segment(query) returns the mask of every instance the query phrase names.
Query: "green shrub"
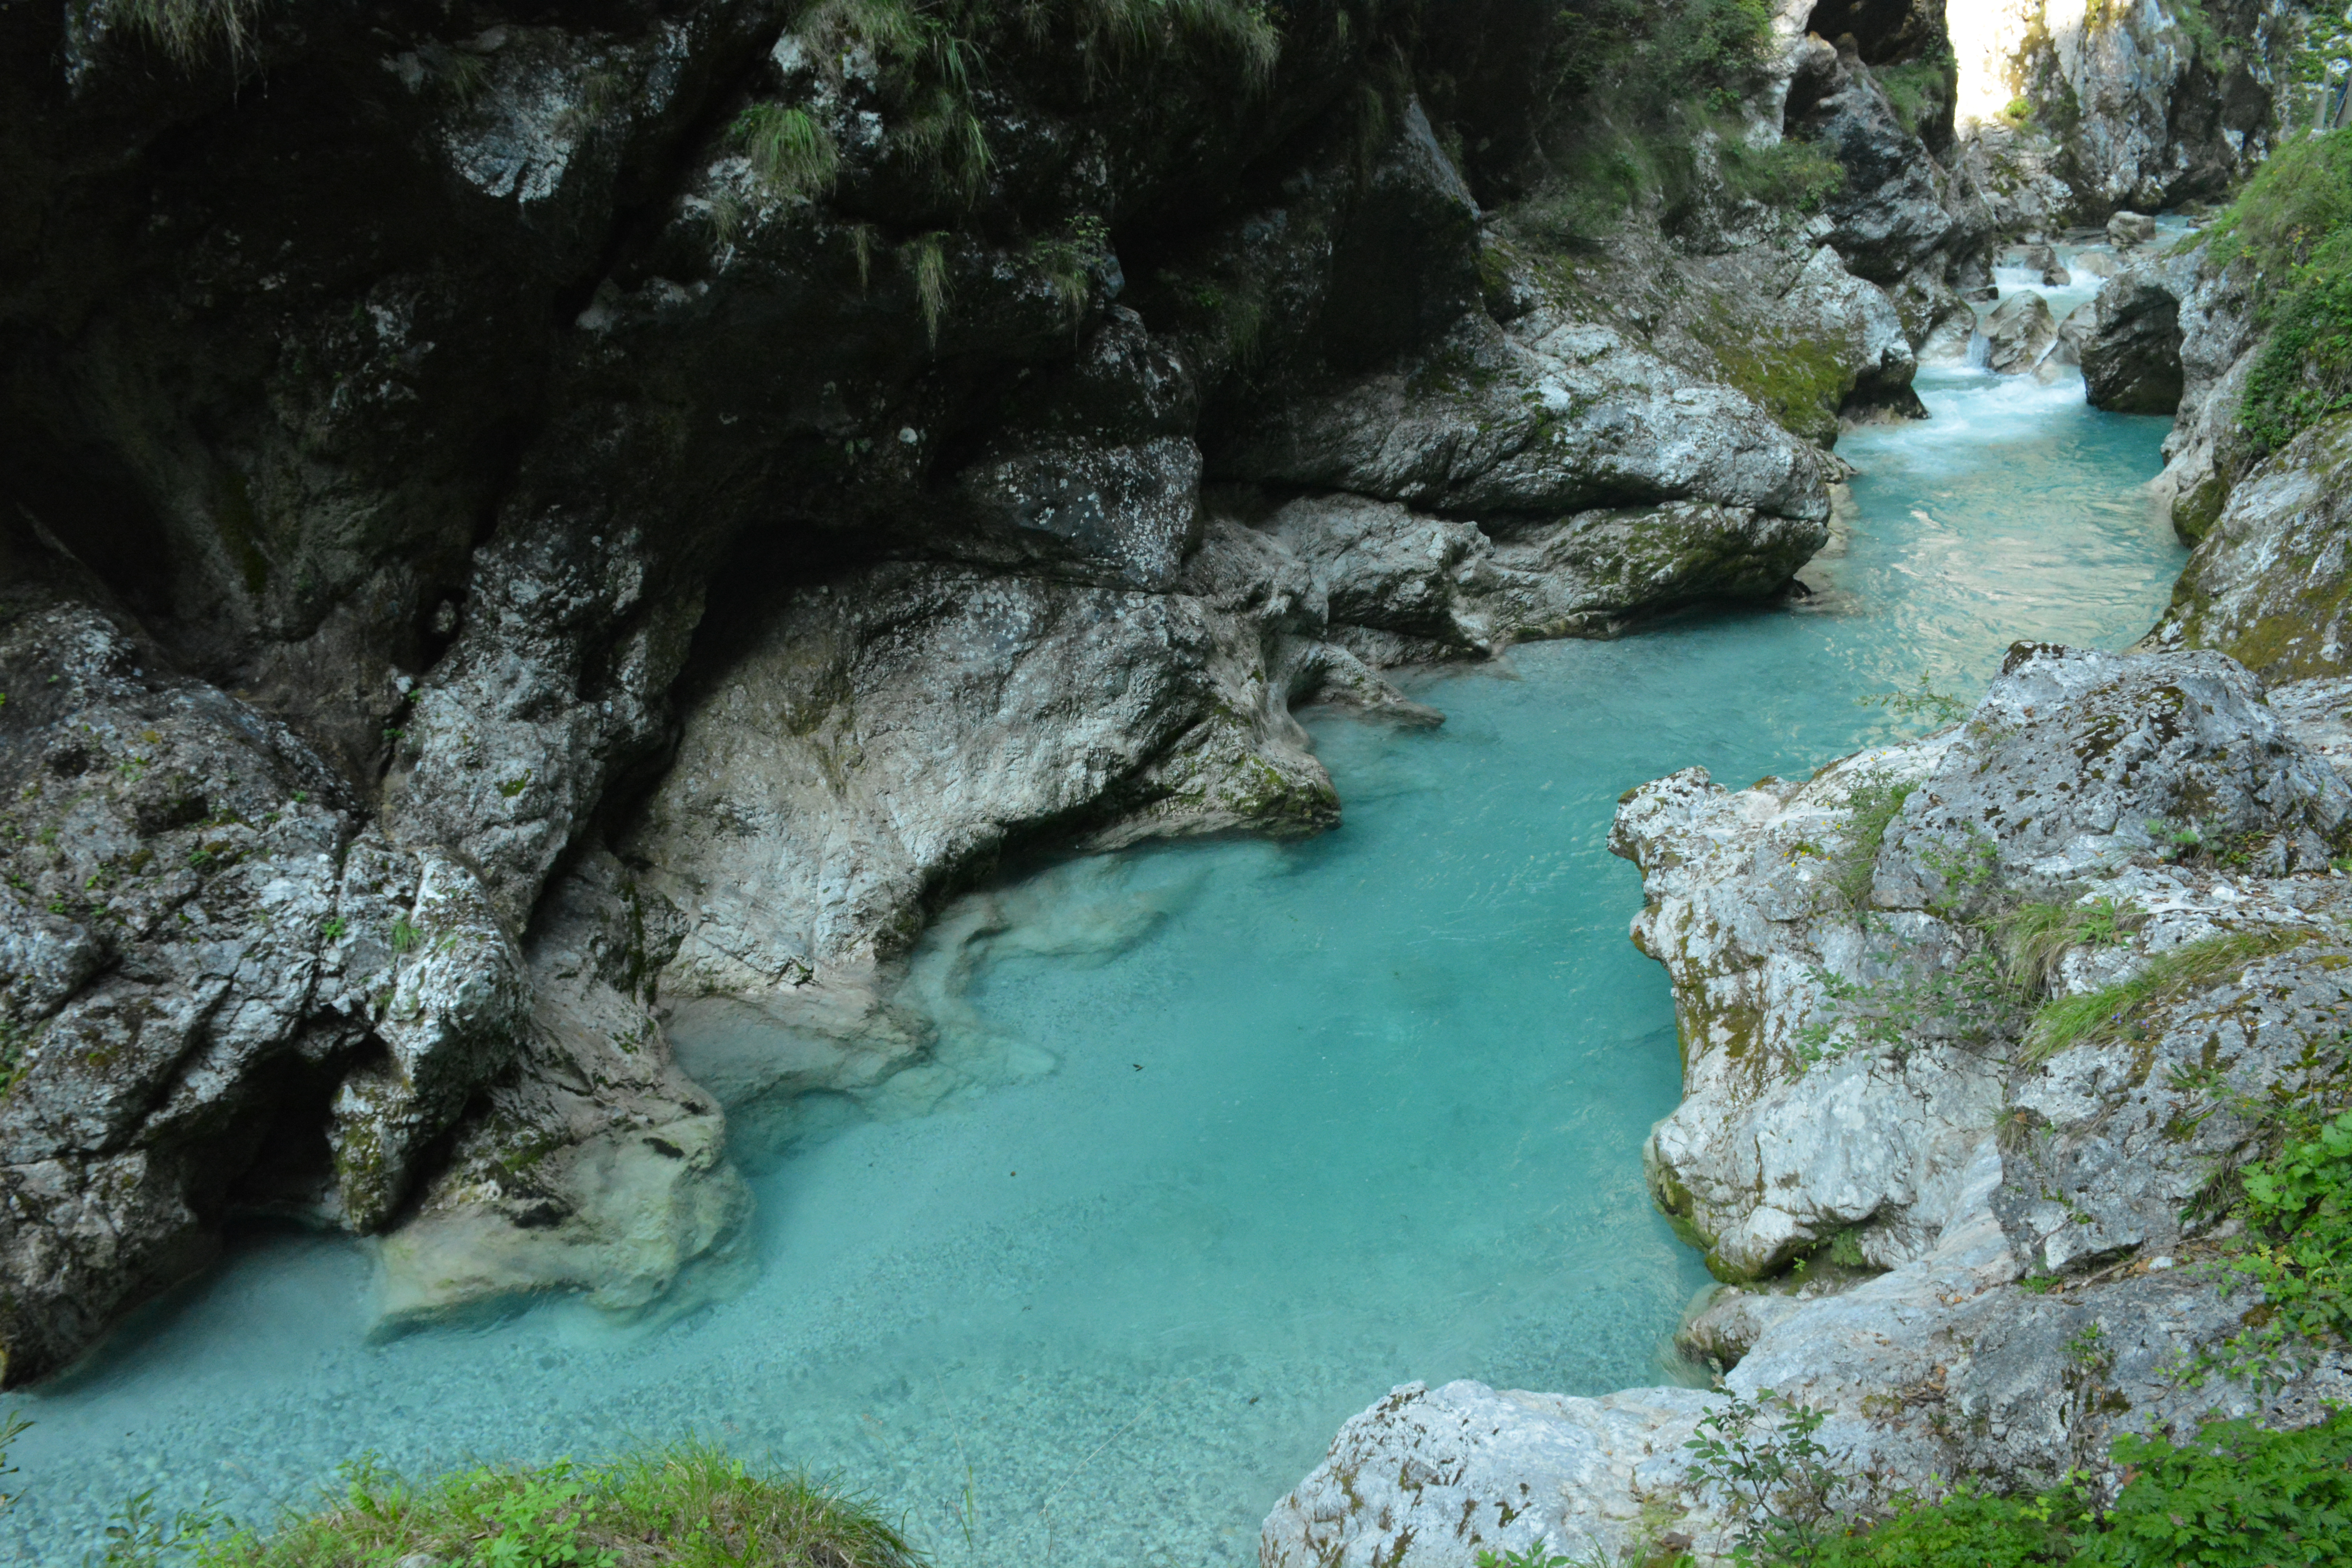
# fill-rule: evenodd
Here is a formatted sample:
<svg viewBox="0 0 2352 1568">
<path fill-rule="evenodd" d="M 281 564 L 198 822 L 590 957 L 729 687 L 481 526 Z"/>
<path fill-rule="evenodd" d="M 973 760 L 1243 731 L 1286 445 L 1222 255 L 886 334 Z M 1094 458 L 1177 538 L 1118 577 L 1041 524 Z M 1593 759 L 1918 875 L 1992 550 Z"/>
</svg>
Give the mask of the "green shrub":
<svg viewBox="0 0 2352 1568">
<path fill-rule="evenodd" d="M 1848 795 L 1845 842 L 1832 858 L 1832 884 L 1844 903 L 1857 912 L 1868 908 L 1876 863 L 1886 833 L 1917 784 L 1914 782 L 1899 782 L 1880 773 L 1862 778 Z"/>
<path fill-rule="evenodd" d="M 1542 71 L 1553 113 L 1538 136 L 1548 174 L 1517 209 L 1518 225 L 1534 237 L 1574 248 L 1596 244 L 1621 226 L 1628 212 L 1646 203 L 1658 206 L 1671 224 L 1688 205 L 1696 188 L 1699 142 L 1713 135 L 1728 182 L 1762 200 L 1819 203 L 1834 186 L 1816 149 L 1749 151 L 1732 135 L 1715 136 L 1716 128 L 1755 84 L 1769 43 L 1769 6 L 1759 0 L 1582 0 L 1558 9 Z"/>
<path fill-rule="evenodd" d="M 1819 210 L 1826 200 L 1844 186 L 1845 170 L 1836 159 L 1812 142 L 1790 138 L 1766 149 L 1754 149 L 1727 137 L 1719 147 L 1720 163 L 1727 187 L 1735 195 L 1769 206 L 1810 214 Z"/>
<path fill-rule="evenodd" d="M 2217 266 L 2244 259 L 2255 272 L 2256 312 L 2269 334 L 2249 374 L 2238 417 L 2260 453 L 2273 450 L 2320 418 L 2352 407 L 2352 130 L 2292 140 L 2275 153 L 2208 231 L 2208 255 Z"/>
<path fill-rule="evenodd" d="M 2189 1445 L 2125 1436 L 2113 1446 L 2112 1456 L 2128 1479 L 2112 1506 L 2100 1514 L 2086 1509 L 2082 1491 L 2071 1486 L 2033 1497 L 1995 1498 L 1964 1488 L 1938 1502 L 1904 1501 L 1890 1518 L 1826 1542 L 1810 1561 L 1817 1568 L 2025 1568 L 2038 1564 L 2103 1568 L 2336 1568 L 2352 1563 L 2352 1415 L 2339 1412 L 2321 1425 L 2294 1432 L 2269 1432 L 2244 1421 L 2210 1421 Z"/>
<path fill-rule="evenodd" d="M 1908 133 L 1917 135 L 1941 119 L 1953 102 L 1957 92 L 1957 60 L 1947 53 L 1939 57 L 1873 68 L 1872 75 L 1885 96 L 1897 121 Z"/>
<path fill-rule="evenodd" d="M 2133 1478 L 2074 1560 L 2091 1568 L 2266 1568 L 2272 1564 L 2352 1564 L 2352 1416 L 2340 1412 L 2318 1426 L 2294 1432 L 2270 1432 L 2242 1420 L 2208 1423 L 2194 1443 L 2180 1448 L 2163 1439 L 2120 1438 L 2112 1455 Z"/>
<path fill-rule="evenodd" d="M 1831 1540 L 1814 1560 L 1818 1568 L 2022 1568 L 2070 1562 L 2075 1545 L 2070 1530 L 2083 1520 L 2079 1506 L 2064 1494 L 2048 1498 L 2003 1498 L 1964 1488 L 1937 1503 L 1902 1499 L 1890 1518 L 1861 1532 Z"/>
<path fill-rule="evenodd" d="M 1690 1452 L 1689 1472 L 1694 1489 L 1718 1500 L 1732 1529 L 1735 1558 L 1740 1564 L 1811 1563 L 1834 1531 L 1840 1497 L 1846 1484 L 1836 1457 L 1816 1436 L 1827 1413 L 1766 1388 L 1750 1399 L 1733 1393 L 1726 1404 L 1701 1419 L 1684 1447 Z"/>
<path fill-rule="evenodd" d="M 289 1521 L 271 1535 L 239 1531 L 203 1545 L 193 1559 L 197 1568 L 379 1568 L 415 1552 L 467 1568 L 720 1568 L 754 1563 L 765 1568 L 921 1568 L 922 1559 L 865 1500 L 800 1475 L 757 1473 L 712 1447 L 692 1444 L 593 1467 L 561 1460 L 537 1468 L 475 1468 L 415 1486 L 367 1464 L 352 1470 L 344 1495 L 316 1514 Z"/>
</svg>

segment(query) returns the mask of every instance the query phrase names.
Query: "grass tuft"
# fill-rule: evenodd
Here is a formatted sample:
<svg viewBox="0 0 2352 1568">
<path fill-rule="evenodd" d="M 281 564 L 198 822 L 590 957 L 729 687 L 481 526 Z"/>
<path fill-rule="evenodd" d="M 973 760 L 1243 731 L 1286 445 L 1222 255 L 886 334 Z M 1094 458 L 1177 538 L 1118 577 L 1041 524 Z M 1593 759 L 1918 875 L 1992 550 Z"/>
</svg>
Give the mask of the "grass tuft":
<svg viewBox="0 0 2352 1568">
<path fill-rule="evenodd" d="M 415 1485 L 368 1462 L 347 1470 L 345 1493 L 317 1513 L 290 1520 L 267 1537 L 244 1530 L 205 1544 L 194 1555 L 195 1568 L 373 1568 L 416 1554 L 452 1564 L 567 1565 L 571 1568 L 712 1568 L 754 1563 L 765 1568 L 922 1568 L 922 1561 L 899 1531 L 884 1521 L 867 1500 L 798 1473 L 756 1471 L 711 1445 L 691 1442 L 592 1467 L 562 1460 L 540 1468 L 478 1468 Z"/>
<path fill-rule="evenodd" d="M 251 42 L 251 20 L 259 8 L 259 0 L 117 0 L 112 14 L 147 37 L 184 68 L 194 67 L 215 44 L 225 47 L 232 61 L 241 59 Z"/>
<path fill-rule="evenodd" d="M 734 122 L 730 133 L 746 156 L 757 179 L 773 195 L 787 199 L 820 197 L 831 189 L 840 163 L 839 150 L 830 132 L 805 110 L 772 102 L 760 102 L 746 108 Z"/>
<path fill-rule="evenodd" d="M 2135 906 L 2103 897 L 2086 903 L 2021 902 L 1994 921 L 1994 932 L 2000 948 L 2004 968 L 2011 983 L 2029 994 L 2046 993 L 2056 967 L 2066 953 L 2079 947 L 2116 945 L 2146 922 L 2146 914 Z"/>
<path fill-rule="evenodd" d="M 908 247 L 911 254 L 909 262 L 919 306 L 932 347 L 937 347 L 940 324 L 948 312 L 949 287 L 943 247 L 944 232 L 933 232 L 915 241 Z"/>
<path fill-rule="evenodd" d="M 2310 939 L 2312 932 L 2275 927 L 2217 935 L 2154 955 L 2139 972 L 2124 981 L 2095 992 L 2056 999 L 2042 1008 L 2030 1025 L 2021 1045 L 2021 1060 L 2027 1066 L 2039 1065 L 2078 1045 L 2114 1043 L 2131 1037 L 2142 1015 L 2154 1005 L 2213 982 L 2258 960 L 2288 950 Z"/>
</svg>

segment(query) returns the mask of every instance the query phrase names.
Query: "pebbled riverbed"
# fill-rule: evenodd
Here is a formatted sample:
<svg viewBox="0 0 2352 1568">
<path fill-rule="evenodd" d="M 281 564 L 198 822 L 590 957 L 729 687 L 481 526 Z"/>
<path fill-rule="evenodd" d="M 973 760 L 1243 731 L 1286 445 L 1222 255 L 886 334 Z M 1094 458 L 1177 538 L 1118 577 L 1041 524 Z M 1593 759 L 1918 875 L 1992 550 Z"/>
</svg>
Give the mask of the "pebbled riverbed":
<svg viewBox="0 0 2352 1568">
<path fill-rule="evenodd" d="M 1625 787 L 1696 762 L 1727 781 L 1805 770 L 1909 724 L 1856 700 L 1913 683 L 1974 691 L 2018 637 L 2116 646 L 2137 638 L 2164 602 L 2183 554 L 2142 492 L 2168 422 L 2090 411 L 2074 377 L 2046 386 L 1951 366 L 1920 377 L 1933 420 L 1854 432 L 1838 448 L 1860 468 L 1836 543 L 1802 574 L 1814 595 L 1785 610 L 1683 618 L 1620 642 L 1528 646 L 1498 666 L 1424 678 L 1412 693 L 1450 715 L 1433 733 L 1323 721 L 1315 732 L 1348 805 L 1341 830 L 1295 847 L 1234 841 L 1158 848 L 1042 868 L 943 921 L 930 956 L 967 1020 L 957 1048 L 994 1064 L 995 1087 L 900 1121 L 843 1117 L 760 1158 L 757 1276 L 741 1293 L 667 1326 L 619 1331 L 558 1306 L 477 1328 L 365 1342 L 369 1255 L 352 1242 L 257 1231 L 215 1275 L 142 1314 L 93 1362 L 21 1403 L 37 1426 L 14 1454 L 27 1494 L 0 1540 L 12 1561 L 75 1562 L 121 1497 L 151 1486 L 176 1503 L 208 1487 L 242 1519 L 300 1501 L 361 1453 L 421 1470 L 480 1458 L 543 1458 L 690 1431 L 851 1479 L 900 1510 L 940 1563 L 1249 1564 L 1265 1508 L 1316 1462 L 1338 1425 L 1398 1381 L 1453 1377 L 1584 1394 L 1677 1377 L 1664 1343 L 1704 1273 L 1646 1202 L 1637 1145 L 1677 1096 L 1678 1068 L 1664 976 L 1624 940 L 1639 879 L 1602 848 L 1612 807 Z"/>
</svg>

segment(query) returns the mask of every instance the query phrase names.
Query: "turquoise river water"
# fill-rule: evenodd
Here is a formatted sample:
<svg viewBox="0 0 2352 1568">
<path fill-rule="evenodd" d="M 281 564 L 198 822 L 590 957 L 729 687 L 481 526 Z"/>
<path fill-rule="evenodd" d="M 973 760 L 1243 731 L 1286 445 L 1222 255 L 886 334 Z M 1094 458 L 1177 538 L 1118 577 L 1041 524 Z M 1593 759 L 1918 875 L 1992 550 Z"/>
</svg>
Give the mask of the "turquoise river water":
<svg viewBox="0 0 2352 1568">
<path fill-rule="evenodd" d="M 1249 1565 L 1265 1510 L 1318 1460 L 1338 1426 L 1399 1381 L 1459 1378 L 1582 1394 L 1685 1376 L 1664 1347 L 1704 1271 L 1645 1200 L 1637 1149 L 1679 1091 L 1665 978 L 1626 941 L 1639 879 L 1603 847 L 1614 802 L 1629 785 L 1697 763 L 1729 783 L 1820 765 L 1903 724 L 1856 700 L 1918 680 L 1972 694 L 2018 637 L 2120 646 L 2159 611 L 2183 555 L 2144 494 L 2166 422 L 2090 411 L 2074 377 L 2047 386 L 1951 365 L 1921 377 L 1932 420 L 1854 432 L 1839 447 L 1861 470 L 1838 542 L 1802 574 L 1815 596 L 1789 607 L 1675 619 L 1619 642 L 1525 646 L 1499 665 L 1422 679 L 1414 693 L 1450 715 L 1434 732 L 1322 721 L 1314 732 L 1346 802 L 1345 826 L 1308 843 L 1170 846 L 1049 867 L 1000 895 L 1053 926 L 1041 941 L 1000 942 L 964 995 L 990 1030 L 1055 1067 L 916 1119 L 852 1121 L 787 1149 L 757 1172 L 759 1276 L 745 1292 L 658 1329 L 616 1331 L 554 1305 L 490 1326 L 366 1342 L 367 1251 L 349 1241 L 278 1233 L 247 1236 L 224 1268 L 141 1316 L 87 1365 L 20 1402 L 37 1426 L 16 1451 L 25 1501 L 0 1531 L 0 1557 L 74 1563 L 118 1500 L 146 1486 L 175 1502 L 207 1488 L 246 1520 L 304 1500 L 362 1451 L 415 1471 L 480 1458 L 539 1459 L 690 1433 L 843 1477 L 877 1494 L 943 1565 Z"/>
</svg>

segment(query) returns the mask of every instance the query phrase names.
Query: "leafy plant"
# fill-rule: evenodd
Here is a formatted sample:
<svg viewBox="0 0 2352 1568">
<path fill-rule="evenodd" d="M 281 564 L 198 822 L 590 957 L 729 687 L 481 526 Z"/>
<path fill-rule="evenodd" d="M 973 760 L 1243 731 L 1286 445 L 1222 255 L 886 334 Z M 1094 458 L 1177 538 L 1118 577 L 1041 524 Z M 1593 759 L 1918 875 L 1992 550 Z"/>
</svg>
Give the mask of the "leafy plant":
<svg viewBox="0 0 2352 1568">
<path fill-rule="evenodd" d="M 1917 784 L 1914 782 L 1897 781 L 1885 773 L 1868 773 L 1859 780 L 1847 795 L 1845 841 L 1832 859 L 1831 884 L 1847 907 L 1858 912 L 1868 907 L 1876 860 L 1887 830 Z"/>
<path fill-rule="evenodd" d="M 2274 1341 L 2287 1332 L 2315 1340 L 2341 1340 L 2352 1334 L 2352 1110 L 2320 1124 L 2309 1137 L 2292 1142 L 2276 1156 L 2242 1174 L 2242 1210 L 2250 1232 L 2242 1250 L 2230 1262 L 2230 1270 L 2259 1286 L 2274 1314 L 2260 1331 Z"/>
<path fill-rule="evenodd" d="M 1904 688 L 1856 699 L 1857 705 L 1882 708 L 1900 717 L 1927 720 L 1939 725 L 1964 720 L 1971 710 L 1969 703 L 1956 695 L 1933 689 L 1928 676 L 1923 672 L 1915 688 Z"/>
<path fill-rule="evenodd" d="M 1523 1551 L 1498 1554 L 1490 1550 L 1481 1549 L 1475 1557 L 1475 1568 L 1575 1568 L 1574 1560 L 1567 1556 L 1550 1552 L 1547 1547 L 1539 1544 Z"/>
<path fill-rule="evenodd" d="M 107 1545 L 99 1555 L 85 1558 L 86 1568 L 155 1568 L 168 1558 L 203 1552 L 227 1523 L 225 1513 L 206 1497 L 194 1507 L 178 1510 L 167 1520 L 154 1505 L 152 1488 L 134 1495 L 118 1509 L 102 1533 Z"/>
<path fill-rule="evenodd" d="M 395 954 L 406 954 L 415 948 L 421 937 L 421 930 L 412 922 L 406 913 L 395 915 L 392 923 L 390 934 L 391 945 Z"/>
<path fill-rule="evenodd" d="M 2340 1412 L 2321 1426 L 2298 1432 L 2268 1432 L 2245 1420 L 2209 1422 L 2192 1443 L 2179 1447 L 2164 1438 L 2121 1437 L 2112 1455 L 2131 1478 L 2076 1562 L 2116 1568 L 2248 1568 L 2260 1564 L 2344 1564 L 2352 1562 L 2352 1417 Z"/>
<path fill-rule="evenodd" d="M 1812 1564 L 1833 1532 L 1837 1500 L 1847 1485 L 1833 1454 L 1815 1437 L 1827 1414 L 1766 1388 L 1750 1400 L 1736 1394 L 1698 1423 L 1694 1436 L 1683 1445 L 1693 1456 L 1688 1471 L 1698 1489 L 1718 1493 L 1733 1522 L 1734 1556 L 1741 1563 L 1766 1567 Z"/>
<path fill-rule="evenodd" d="M 2095 1321 L 2071 1337 L 2064 1347 L 2067 1357 L 2078 1369 L 2090 1373 L 2105 1373 L 2112 1364 L 2114 1352 L 2107 1342 L 2104 1326 Z"/>
<path fill-rule="evenodd" d="M 2078 1490 L 2069 1488 L 2039 1497 L 2010 1498 L 1991 1495 L 1965 1483 L 1948 1497 L 1931 1501 L 1910 1496 L 1895 1500 L 1889 1517 L 1848 1534 L 1831 1539 L 1816 1560 L 1818 1568 L 2022 1568 L 2069 1562 L 2075 1545 L 2071 1534 L 2086 1518 Z"/>
</svg>

